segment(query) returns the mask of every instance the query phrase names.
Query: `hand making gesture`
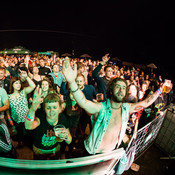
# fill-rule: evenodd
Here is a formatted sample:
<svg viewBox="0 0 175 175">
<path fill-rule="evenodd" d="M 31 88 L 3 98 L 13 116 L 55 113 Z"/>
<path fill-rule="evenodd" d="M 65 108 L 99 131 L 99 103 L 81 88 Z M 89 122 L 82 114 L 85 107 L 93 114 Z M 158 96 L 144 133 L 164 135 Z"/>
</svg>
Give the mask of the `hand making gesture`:
<svg viewBox="0 0 175 175">
<path fill-rule="evenodd" d="M 102 58 L 101 64 L 104 65 L 109 61 L 110 57 L 109 58 L 109 53 L 107 54 L 105 54 Z"/>
<path fill-rule="evenodd" d="M 38 85 L 35 90 L 34 92 L 32 105 L 35 109 L 36 110 L 39 106 L 42 102 L 43 104 L 44 97 L 42 91 L 42 89 L 38 86 L 40 85 Z"/>
<path fill-rule="evenodd" d="M 72 68 L 70 64 L 70 61 L 68 57 L 66 57 L 63 63 L 63 65 L 62 72 L 67 82 L 71 84 L 74 80 L 75 81 L 77 74 L 77 64 L 74 64 L 74 71 Z"/>
</svg>

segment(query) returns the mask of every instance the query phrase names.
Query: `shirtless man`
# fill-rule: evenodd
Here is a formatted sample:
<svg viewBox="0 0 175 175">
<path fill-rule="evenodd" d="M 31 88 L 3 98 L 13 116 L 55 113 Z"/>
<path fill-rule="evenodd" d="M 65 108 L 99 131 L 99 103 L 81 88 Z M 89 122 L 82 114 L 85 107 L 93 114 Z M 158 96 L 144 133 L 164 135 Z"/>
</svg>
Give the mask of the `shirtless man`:
<svg viewBox="0 0 175 175">
<path fill-rule="evenodd" d="M 107 91 L 107 101 L 99 103 L 95 103 L 86 99 L 83 93 L 79 90 L 75 80 L 77 74 L 76 63 L 74 66 L 74 70 L 71 68 L 69 58 L 65 58 L 63 65 L 63 73 L 66 79 L 69 84 L 71 91 L 75 99 L 80 106 L 82 108 L 92 115 L 91 117 L 93 128 L 89 136 L 84 142 L 85 147 L 88 153 L 91 154 L 102 153 L 111 151 L 120 146 L 121 143 L 126 130 L 127 122 L 129 117 L 129 113 L 137 112 L 142 109 L 147 107 L 153 103 L 162 92 L 163 86 L 159 89 L 153 94 L 143 101 L 136 103 L 125 103 L 123 102 L 127 95 L 127 84 L 125 80 L 118 78 L 112 80 L 109 84 Z"/>
</svg>

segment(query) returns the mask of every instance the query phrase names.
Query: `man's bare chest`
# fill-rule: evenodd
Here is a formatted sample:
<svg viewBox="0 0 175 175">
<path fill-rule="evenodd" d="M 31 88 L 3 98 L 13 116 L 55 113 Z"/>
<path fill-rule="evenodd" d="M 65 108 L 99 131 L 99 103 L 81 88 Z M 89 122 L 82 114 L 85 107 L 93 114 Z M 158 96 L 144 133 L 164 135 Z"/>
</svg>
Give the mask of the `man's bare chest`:
<svg viewBox="0 0 175 175">
<path fill-rule="evenodd" d="M 113 137 L 118 138 L 118 137 L 120 133 L 122 122 L 121 114 L 121 110 L 116 110 L 118 111 L 113 111 L 108 125 L 107 129 L 105 133 L 105 136 L 109 137 Z"/>
</svg>

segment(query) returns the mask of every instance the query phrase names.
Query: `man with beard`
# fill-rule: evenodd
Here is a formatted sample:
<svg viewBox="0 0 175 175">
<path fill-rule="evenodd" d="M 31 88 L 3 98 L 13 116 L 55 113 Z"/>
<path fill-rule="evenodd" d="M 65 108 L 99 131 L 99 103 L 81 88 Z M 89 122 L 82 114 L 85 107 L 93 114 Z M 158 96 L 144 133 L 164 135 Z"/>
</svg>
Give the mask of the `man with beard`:
<svg viewBox="0 0 175 175">
<path fill-rule="evenodd" d="M 76 65 L 74 65 L 74 70 L 71 68 L 69 58 L 65 58 L 63 65 L 63 73 L 66 79 L 69 84 L 71 91 L 75 99 L 82 109 L 83 108 L 88 113 L 92 114 L 91 119 L 93 127 L 92 131 L 88 137 L 84 142 L 85 150 L 90 154 L 102 153 L 109 152 L 119 147 L 121 143 L 126 130 L 127 123 L 129 118 L 129 113 L 137 112 L 142 109 L 147 107 L 153 103 L 162 92 L 163 86 L 162 86 L 153 94 L 144 100 L 140 102 L 136 103 L 124 103 L 125 98 L 127 97 L 128 89 L 126 81 L 120 78 L 117 78 L 110 81 L 107 90 L 107 101 L 99 103 L 95 103 L 91 101 L 87 100 L 82 92 L 78 87 L 75 80 L 77 74 Z"/>
</svg>

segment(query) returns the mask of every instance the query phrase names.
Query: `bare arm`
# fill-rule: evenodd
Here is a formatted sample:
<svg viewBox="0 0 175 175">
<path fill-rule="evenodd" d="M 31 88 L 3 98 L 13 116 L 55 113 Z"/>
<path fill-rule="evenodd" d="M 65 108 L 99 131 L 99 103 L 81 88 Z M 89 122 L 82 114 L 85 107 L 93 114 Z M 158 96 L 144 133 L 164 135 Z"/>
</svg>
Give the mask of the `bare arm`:
<svg viewBox="0 0 175 175">
<path fill-rule="evenodd" d="M 9 100 L 8 99 L 4 101 L 3 100 L 3 105 L 4 106 L 0 107 L 0 112 L 1 112 L 5 111 L 9 109 Z"/>
<path fill-rule="evenodd" d="M 63 76 L 64 74 L 65 78 L 69 84 L 70 86 L 70 88 L 75 99 L 81 108 L 82 108 L 87 112 L 91 114 L 99 113 L 99 112 L 101 108 L 101 103 L 95 103 L 86 99 L 83 93 L 78 87 L 75 81 L 77 74 L 77 68 L 75 63 L 74 66 L 74 70 L 72 69 L 70 65 L 70 61 L 68 57 L 66 57 L 64 62 L 63 63 L 63 67 L 62 72 L 63 70 Z"/>
<path fill-rule="evenodd" d="M 29 86 L 24 88 L 25 93 L 28 94 L 32 92 L 35 88 L 36 86 L 34 82 L 28 77 L 26 79 L 29 85 Z"/>
<path fill-rule="evenodd" d="M 154 93 L 148 97 L 144 100 L 140 102 L 136 103 L 131 103 L 130 106 L 130 111 L 129 112 L 131 113 L 136 112 L 148 107 L 149 106 L 157 99 L 160 94 L 160 91 L 161 93 L 163 88 L 164 84 L 159 90 L 158 92 L 158 90 Z"/>
<path fill-rule="evenodd" d="M 25 120 L 25 128 L 31 130 L 32 130 L 39 126 L 40 125 L 40 121 L 38 117 L 35 117 L 35 113 L 39 106 L 43 101 L 43 96 L 42 91 L 39 87 L 38 85 L 35 92 L 37 94 L 34 96 L 32 104 L 30 108 L 27 116 Z"/>
<path fill-rule="evenodd" d="M 71 89 L 74 97 L 77 102 L 81 108 L 82 108 L 87 112 L 91 114 L 99 113 L 102 106 L 101 103 L 95 103 L 91 101 L 86 99 L 85 95 L 83 93 L 79 88 L 78 90 L 78 87 L 75 81 L 71 83 L 70 86 Z"/>
<path fill-rule="evenodd" d="M 28 77 L 27 72 L 23 71 L 20 72 L 20 77 L 22 77 L 26 79 L 29 85 L 29 86 L 24 88 L 24 94 L 26 95 L 32 92 L 36 86 L 34 82 Z"/>
</svg>

